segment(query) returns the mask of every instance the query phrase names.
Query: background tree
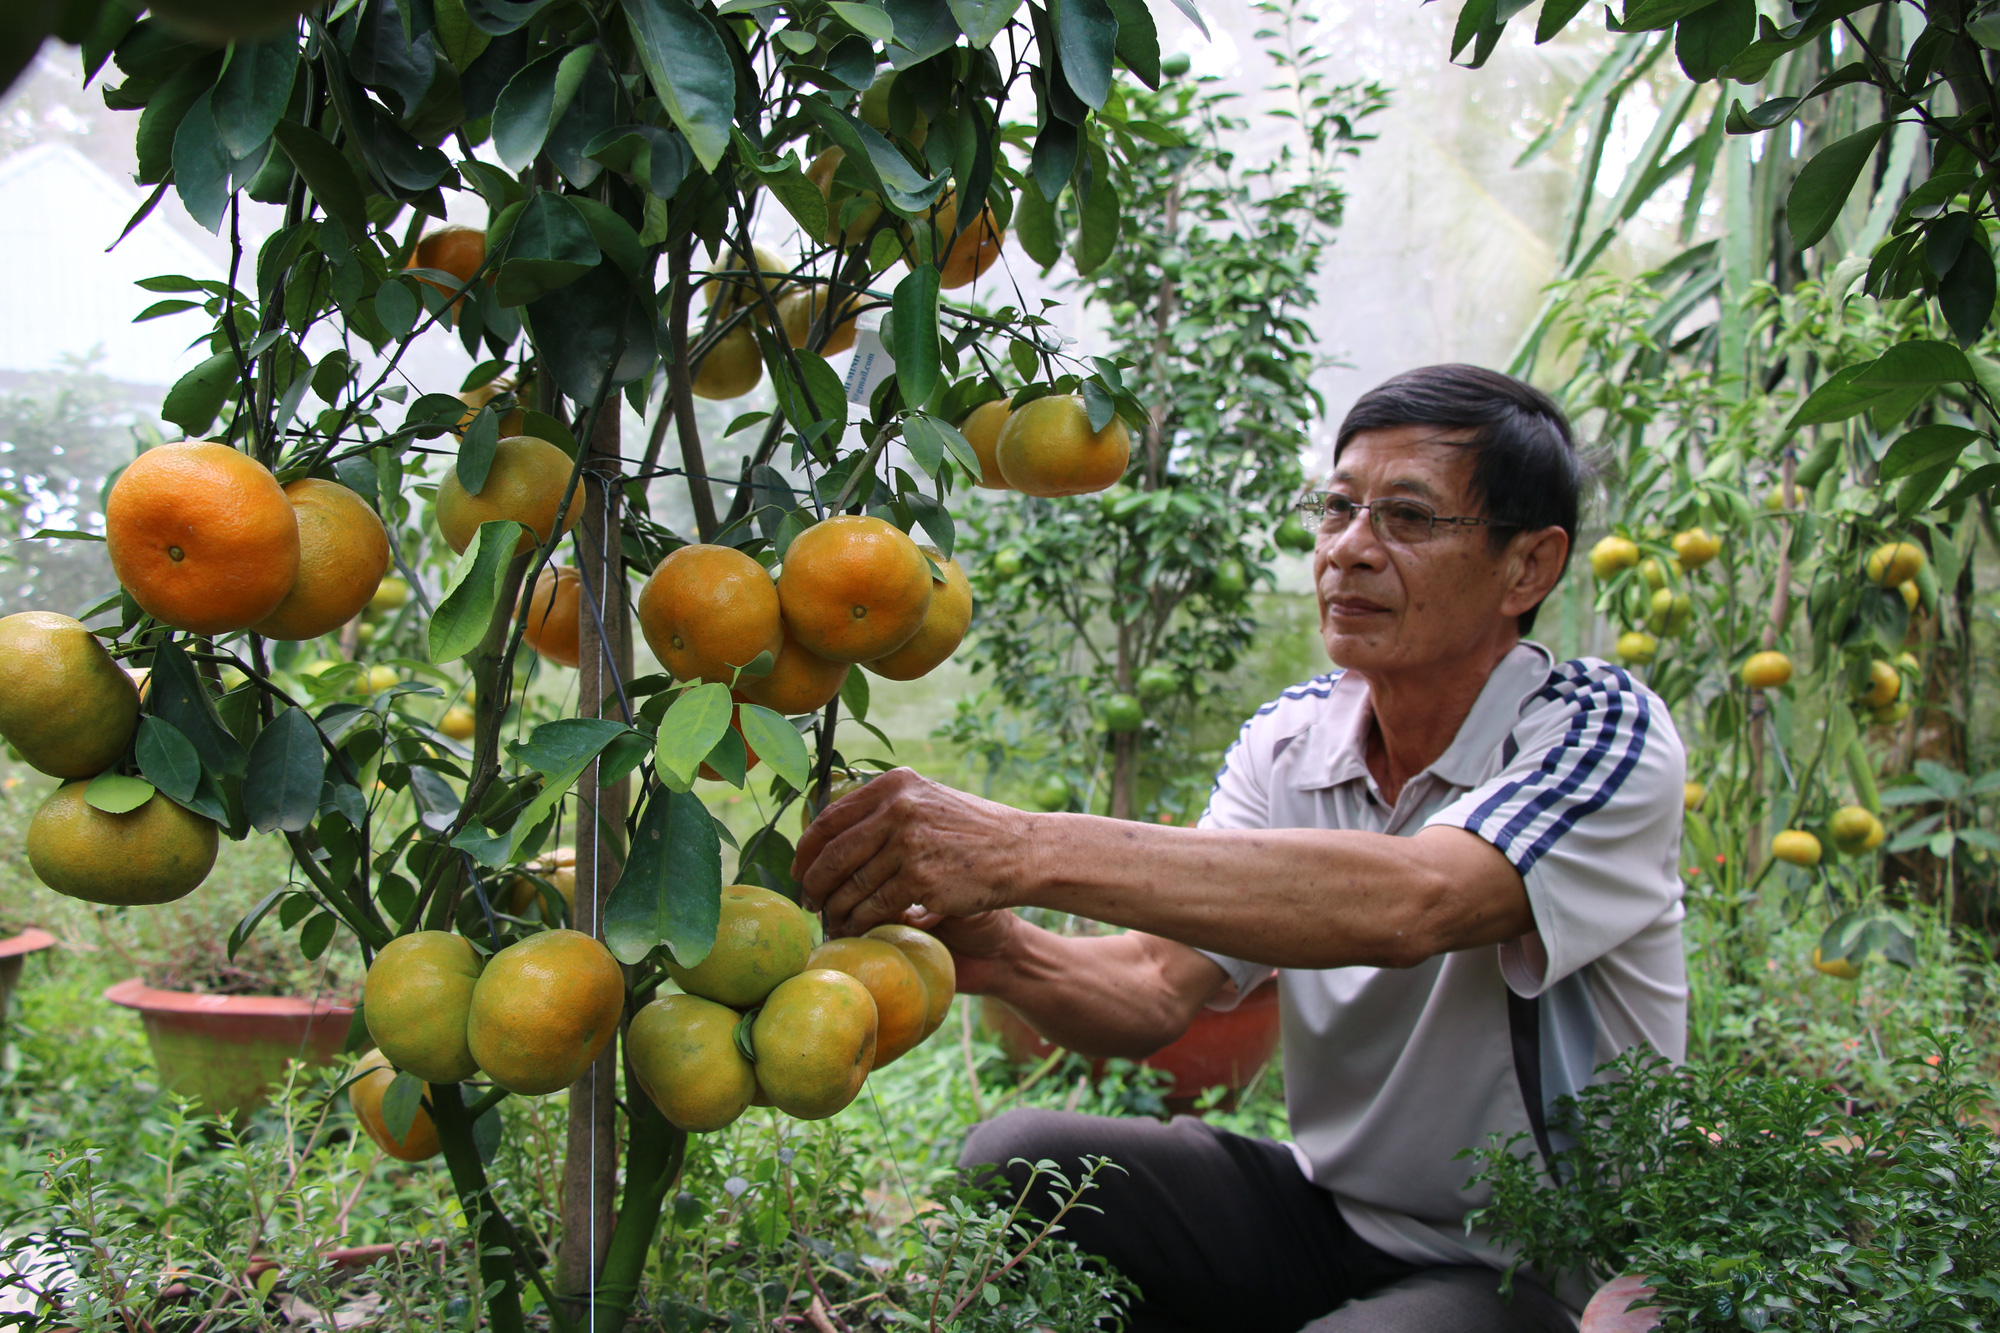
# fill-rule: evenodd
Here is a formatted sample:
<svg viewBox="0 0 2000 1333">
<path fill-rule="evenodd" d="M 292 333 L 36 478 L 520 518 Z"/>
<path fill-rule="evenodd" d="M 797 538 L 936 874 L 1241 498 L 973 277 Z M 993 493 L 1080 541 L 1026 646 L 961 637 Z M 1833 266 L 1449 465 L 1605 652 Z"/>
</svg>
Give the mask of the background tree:
<svg viewBox="0 0 2000 1333">
<path fill-rule="evenodd" d="M 1031 732 L 1052 742 L 1062 773 L 1045 777 L 1050 805 L 1061 805 L 1090 778 L 1095 735 L 1108 737 L 1110 814 L 1131 819 L 1152 803 L 1182 811 L 1211 775 L 1198 750 L 1209 698 L 1259 630 L 1249 591 L 1266 573 L 1274 546 L 1310 550 L 1311 540 L 1289 508 L 1300 492 L 1310 429 L 1325 407 L 1310 378 L 1325 363 L 1308 324 L 1321 259 L 1345 208 L 1339 165 L 1371 137 L 1361 123 L 1388 103 L 1379 84 L 1335 84 L 1316 15 L 1297 3 L 1260 4 L 1272 76 L 1258 124 L 1263 145 L 1253 158 L 1237 148 L 1250 124 L 1209 81 L 1176 82 L 1157 92 L 1125 84 L 1123 119 L 1108 122 L 1126 151 L 1103 165 L 1125 221 L 1103 262 L 1066 286 L 1108 317 L 1108 356 L 1102 359 L 1150 408 L 1123 485 L 1094 498 L 993 500 L 974 511 L 980 549 L 995 553 L 973 574 L 979 604 L 974 664 L 991 675 L 1000 703 L 1032 718 Z M 966 708 L 951 728 L 955 740 L 989 746 L 1005 724 L 989 709 Z M 1090 251 L 1086 234 L 1075 245 L 1081 268 Z M 1089 215 L 1062 220 L 1087 234 Z"/>
</svg>

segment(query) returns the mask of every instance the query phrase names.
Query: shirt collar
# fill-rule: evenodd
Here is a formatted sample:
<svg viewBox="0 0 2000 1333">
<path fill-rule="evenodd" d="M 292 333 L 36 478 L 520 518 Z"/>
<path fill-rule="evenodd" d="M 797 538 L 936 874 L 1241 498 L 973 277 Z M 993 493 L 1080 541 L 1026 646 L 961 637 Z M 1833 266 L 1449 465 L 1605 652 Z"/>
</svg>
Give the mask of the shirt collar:
<svg viewBox="0 0 2000 1333">
<path fill-rule="evenodd" d="M 1454 787 L 1471 788 L 1489 776 L 1491 757 L 1518 723 L 1522 703 L 1546 684 L 1554 656 L 1538 642 L 1522 641 L 1494 667 L 1464 723 L 1445 752 L 1412 782 L 1428 774 Z M 1293 786 L 1300 790 L 1324 789 L 1369 778 L 1365 760 L 1372 711 L 1367 683 L 1350 671 L 1338 676 L 1306 737 L 1318 752 L 1298 768 Z"/>
</svg>

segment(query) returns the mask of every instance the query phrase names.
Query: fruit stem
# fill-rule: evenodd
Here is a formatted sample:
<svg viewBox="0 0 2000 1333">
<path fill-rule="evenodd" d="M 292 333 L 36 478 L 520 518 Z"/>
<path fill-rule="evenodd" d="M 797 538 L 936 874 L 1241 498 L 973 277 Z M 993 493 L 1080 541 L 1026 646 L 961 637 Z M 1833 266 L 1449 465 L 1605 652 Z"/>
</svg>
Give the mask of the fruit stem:
<svg viewBox="0 0 2000 1333">
<path fill-rule="evenodd" d="M 472 1133 L 474 1118 L 462 1100 L 459 1084 L 430 1084 L 430 1106 L 456 1194 L 469 1226 L 475 1229 L 479 1270 L 488 1310 L 489 1327 L 497 1333 L 525 1333 L 517 1268 L 518 1259 L 513 1232 L 492 1196 Z"/>
</svg>

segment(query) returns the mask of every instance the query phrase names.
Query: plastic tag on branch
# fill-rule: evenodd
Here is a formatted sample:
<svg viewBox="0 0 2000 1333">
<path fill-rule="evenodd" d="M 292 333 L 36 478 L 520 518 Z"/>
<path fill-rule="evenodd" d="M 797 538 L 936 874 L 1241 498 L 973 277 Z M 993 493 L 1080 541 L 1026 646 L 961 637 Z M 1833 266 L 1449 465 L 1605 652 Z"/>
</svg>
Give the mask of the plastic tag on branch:
<svg viewBox="0 0 2000 1333">
<path fill-rule="evenodd" d="M 869 403 L 874 390 L 885 378 L 894 373 L 895 365 L 880 335 L 879 319 L 868 322 L 865 317 L 857 326 L 856 337 L 847 371 L 844 388 L 847 401 L 865 406 Z"/>
</svg>

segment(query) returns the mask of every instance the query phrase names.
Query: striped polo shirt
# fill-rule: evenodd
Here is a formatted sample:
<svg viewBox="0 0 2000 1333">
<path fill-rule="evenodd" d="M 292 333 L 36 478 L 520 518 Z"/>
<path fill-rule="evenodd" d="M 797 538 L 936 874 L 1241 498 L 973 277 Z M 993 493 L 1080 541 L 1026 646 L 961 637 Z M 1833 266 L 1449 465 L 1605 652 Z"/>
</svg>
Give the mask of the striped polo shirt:
<svg viewBox="0 0 2000 1333">
<path fill-rule="evenodd" d="M 1364 764 L 1372 710 L 1365 681 L 1337 671 L 1292 688 L 1253 715 L 1227 753 L 1200 826 L 1213 829 L 1322 828 L 1408 835 L 1433 824 L 1464 828 L 1498 848 L 1523 875 L 1536 930 L 1506 943 L 1437 956 L 1409 969 L 1354 967 L 1279 971 L 1286 1093 L 1295 1157 L 1364 1239 L 1392 1255 L 1420 1264 L 1506 1264 L 1512 1258 L 1463 1222 L 1489 1196 L 1465 1186 L 1475 1167 L 1458 1152 L 1532 1128 L 1514 1061 L 1509 994 L 1536 1001 L 1519 1025 L 1539 1035 L 1540 1091 L 1545 1105 L 1590 1083 L 1599 1064 L 1641 1042 L 1676 1060 L 1684 1058 L 1687 1000 L 1678 863 L 1686 755 L 1663 701 L 1622 669 L 1591 657 L 1556 664 L 1545 647 L 1523 642 L 1498 664 L 1450 747 L 1388 804 Z M 1233 980 L 1215 1004 L 1226 1008 L 1277 969 L 1211 954 Z"/>
</svg>

